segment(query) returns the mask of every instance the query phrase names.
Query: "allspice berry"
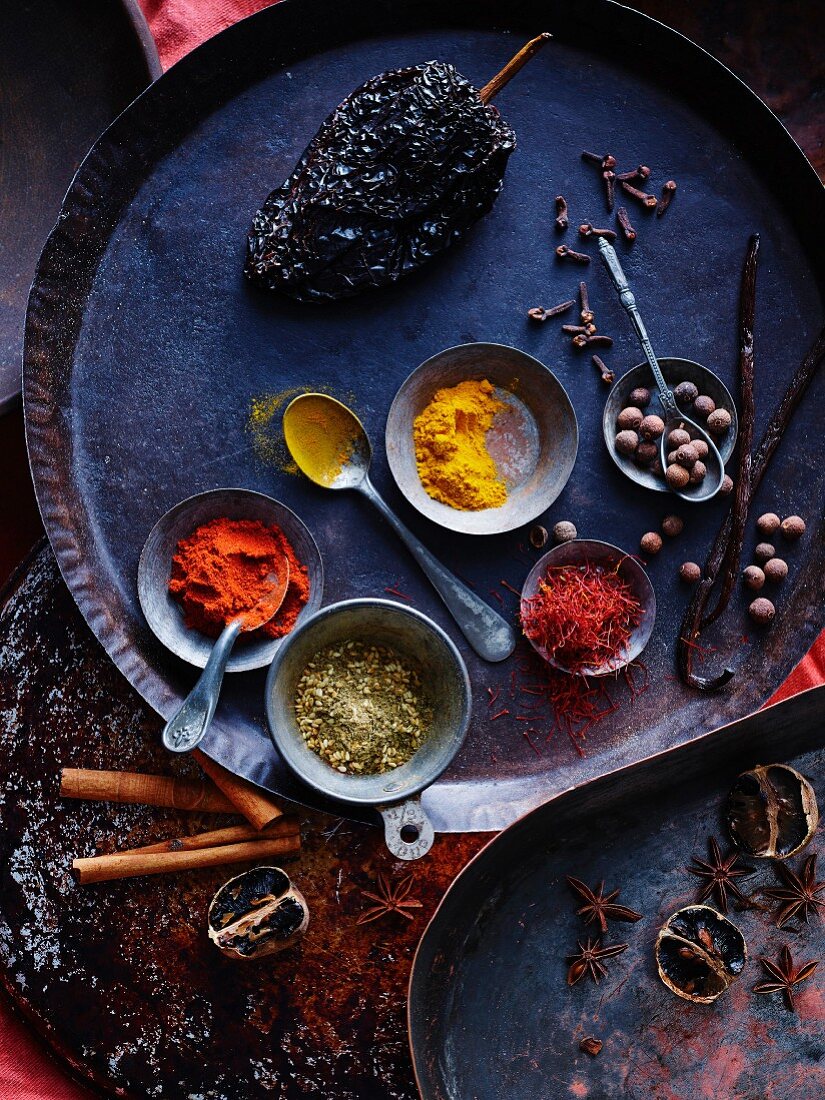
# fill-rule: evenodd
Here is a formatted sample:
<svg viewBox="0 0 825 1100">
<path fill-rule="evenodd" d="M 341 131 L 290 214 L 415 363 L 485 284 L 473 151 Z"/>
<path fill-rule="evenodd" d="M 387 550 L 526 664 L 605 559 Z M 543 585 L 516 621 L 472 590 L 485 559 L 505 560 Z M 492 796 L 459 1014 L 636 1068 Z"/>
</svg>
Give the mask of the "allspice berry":
<svg viewBox="0 0 825 1100">
<path fill-rule="evenodd" d="M 674 395 L 679 404 L 689 405 L 697 399 L 698 395 L 698 389 L 694 383 L 688 381 L 684 381 L 675 386 Z"/>
<path fill-rule="evenodd" d="M 726 409 L 717 409 L 708 416 L 707 423 L 708 430 L 715 435 L 721 435 L 728 431 L 732 422 L 731 414 Z"/>
<path fill-rule="evenodd" d="M 715 402 L 709 396 L 703 395 L 699 395 L 695 400 L 693 406 L 694 413 L 701 419 L 706 419 L 715 411 L 716 407 Z"/>
<path fill-rule="evenodd" d="M 639 432 L 642 437 L 647 440 L 652 440 L 657 439 L 663 434 L 665 425 L 663 419 L 656 415 L 648 414 L 642 421 L 639 427 Z"/>
<path fill-rule="evenodd" d="M 616 435 L 615 442 L 616 449 L 620 454 L 627 455 L 633 455 L 639 442 L 639 438 L 637 432 L 632 430 L 622 430 Z"/>
<path fill-rule="evenodd" d="M 697 454 L 697 455 L 700 460 L 704 460 L 707 456 L 709 452 L 709 448 L 707 442 L 702 439 L 692 439 L 692 445 Z"/>
<path fill-rule="evenodd" d="M 690 476 L 687 470 L 683 467 L 675 463 L 668 466 L 665 472 L 665 477 L 668 485 L 671 489 L 680 490 L 684 488 L 689 482 Z"/>
<path fill-rule="evenodd" d="M 766 513 L 757 518 L 756 525 L 759 533 L 765 536 L 771 536 L 780 527 L 781 521 L 779 516 L 774 513 Z"/>
<path fill-rule="evenodd" d="M 667 445 L 670 450 L 675 450 L 679 447 L 691 443 L 691 438 L 689 434 L 684 428 L 680 427 L 673 430 L 669 433 L 667 440 Z"/>
<path fill-rule="evenodd" d="M 669 537 L 675 537 L 681 534 L 684 528 L 684 521 L 679 515 L 672 514 L 665 517 L 662 522 L 662 531 Z"/>
<path fill-rule="evenodd" d="M 642 537 L 640 541 L 640 548 L 643 553 L 649 555 L 655 555 L 661 550 L 663 543 L 661 536 L 655 532 L 647 532 Z"/>
<path fill-rule="evenodd" d="M 763 564 L 775 556 L 775 548 L 771 543 L 764 542 L 756 545 L 754 552 L 754 556 L 757 562 Z"/>
<path fill-rule="evenodd" d="M 734 483 L 732 479 L 729 475 L 725 474 L 720 485 L 718 492 L 722 495 L 728 495 L 733 491 Z"/>
<path fill-rule="evenodd" d="M 756 591 L 761 590 L 765 582 L 765 573 L 758 565 L 748 565 L 743 572 L 743 580 L 746 586 L 752 590 Z"/>
<path fill-rule="evenodd" d="M 693 562 L 688 561 L 683 563 L 680 567 L 679 574 L 682 581 L 691 584 L 697 583 L 701 578 L 702 572 L 700 566 Z"/>
<path fill-rule="evenodd" d="M 777 558 L 771 558 L 764 564 L 764 574 L 767 580 L 773 583 L 779 583 L 788 575 L 788 565 L 783 559 Z"/>
<path fill-rule="evenodd" d="M 783 520 L 781 524 L 781 531 L 784 537 L 790 541 L 795 541 L 803 535 L 806 529 L 805 521 L 801 517 L 793 515 Z"/>
<path fill-rule="evenodd" d="M 534 525 L 529 532 L 529 540 L 532 546 L 536 549 L 542 549 L 547 543 L 549 536 L 547 531 L 542 525 Z"/>
<path fill-rule="evenodd" d="M 707 473 L 706 466 L 703 462 L 697 460 L 693 465 L 689 474 L 689 480 L 691 484 L 700 484 L 704 479 Z"/>
<path fill-rule="evenodd" d="M 637 387 L 630 392 L 629 399 L 630 405 L 642 409 L 646 408 L 651 399 L 651 394 L 650 390 L 644 387 Z"/>
<path fill-rule="evenodd" d="M 675 454 L 675 460 L 678 464 L 690 469 L 698 460 L 698 456 L 692 443 L 682 445 L 678 448 Z"/>
<path fill-rule="evenodd" d="M 617 426 L 619 430 L 637 430 L 642 422 L 644 413 L 637 407 L 630 406 L 621 410 L 617 418 Z"/>
<path fill-rule="evenodd" d="M 638 465 L 648 467 L 654 462 L 658 454 L 658 448 L 655 442 L 648 441 L 643 441 L 638 444 L 635 454 L 635 459 Z"/>
<path fill-rule="evenodd" d="M 656 475 L 659 476 L 663 475 L 664 471 L 660 460 L 657 453 L 657 457 L 651 465 L 651 472 Z"/>
<path fill-rule="evenodd" d="M 574 524 L 569 521 L 560 521 L 553 526 L 553 539 L 556 544 L 566 543 L 577 538 L 577 530 Z"/>
<path fill-rule="evenodd" d="M 767 625 L 774 619 L 776 612 L 774 604 L 769 600 L 763 597 L 759 597 L 750 604 L 748 611 L 751 618 L 754 622 L 760 625 Z"/>
</svg>

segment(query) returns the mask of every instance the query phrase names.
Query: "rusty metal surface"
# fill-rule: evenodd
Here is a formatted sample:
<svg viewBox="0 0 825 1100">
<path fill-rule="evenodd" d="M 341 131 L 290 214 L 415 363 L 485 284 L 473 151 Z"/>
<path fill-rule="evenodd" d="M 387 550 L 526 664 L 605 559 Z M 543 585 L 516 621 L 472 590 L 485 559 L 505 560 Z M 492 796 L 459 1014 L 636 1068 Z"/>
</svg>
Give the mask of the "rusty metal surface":
<svg viewBox="0 0 825 1100">
<path fill-rule="evenodd" d="M 21 357 L 26 302 L 38 255 L 57 217 L 62 200 L 76 170 L 91 143 L 122 109 L 160 73 L 158 53 L 136 0 L 23 0 L 4 6 L 0 36 L 0 248 L 0 412 L 19 398 L 21 383 Z"/>
<path fill-rule="evenodd" d="M 68 873 L 72 857 L 113 850 L 225 824 L 230 818 L 58 799 L 58 768 L 77 766 L 187 774 L 192 762 L 171 759 L 160 747 L 160 720 L 116 672 L 87 628 L 60 578 L 51 551 L 43 550 L 15 581 L 0 619 L 0 979 L 16 1005 L 76 1077 L 109 1093 L 131 1098 L 201 1096 L 214 1100 L 335 1097 L 344 1100 L 413 1100 L 415 1095 L 406 1037 L 406 988 L 413 950 L 426 921 L 454 875 L 483 842 L 476 836 L 438 838 L 427 860 L 414 869 L 413 895 L 423 903 L 411 922 L 395 915 L 360 927 L 356 920 L 370 904 L 358 888 L 373 888 L 379 871 L 400 878 L 410 869 L 387 855 L 380 830 L 311 812 L 302 814 L 304 852 L 286 867 L 310 905 L 311 923 L 302 944 L 279 957 L 248 965 L 224 959 L 206 936 L 206 911 L 213 893 L 242 866 L 77 887 Z"/>
<path fill-rule="evenodd" d="M 352 499 L 333 499 L 284 471 L 257 462 L 246 423 L 254 397 L 301 385 L 347 393 L 377 441 L 396 386 L 423 358 L 462 340 L 488 339 L 521 346 L 549 364 L 573 396 L 582 432 L 578 463 L 546 523 L 572 517 L 584 537 L 606 538 L 632 551 L 641 533 L 662 521 L 663 500 L 630 484 L 612 466 L 600 436 L 602 393 L 593 372 L 548 326 L 528 326 L 526 306 L 568 298 L 578 279 L 542 242 L 552 195 L 561 189 L 584 218 L 600 210 L 601 196 L 579 154 L 583 145 L 610 146 L 623 164 L 652 160 L 659 179 L 676 176 L 681 188 L 666 218 L 643 224 L 625 265 L 663 355 L 675 352 L 711 365 L 734 391 L 737 286 L 748 233 L 763 233 L 757 317 L 757 433 L 822 321 L 823 190 L 811 168 L 768 110 L 714 61 L 672 31 L 604 0 L 568 5 L 519 0 L 503 15 L 499 3 L 452 4 L 444 4 L 289 0 L 225 32 L 176 65 L 127 111 L 90 154 L 42 260 L 29 316 L 26 359 L 27 426 L 37 493 L 62 570 L 91 627 L 130 682 L 163 714 L 173 711 L 192 675 L 154 644 L 137 608 L 134 578 L 139 548 L 158 514 L 192 492 L 224 484 L 244 485 L 278 496 L 304 516 L 325 554 L 328 600 L 377 593 L 399 580 L 417 607 L 453 629 L 426 584 L 389 534 Z M 541 21 L 558 37 L 509 87 L 500 104 L 521 140 L 500 201 L 467 242 L 425 272 L 388 291 L 317 310 L 252 292 L 240 278 L 243 238 L 251 212 L 292 163 L 326 111 L 368 73 L 429 56 L 447 57 L 477 81 L 494 71 L 519 37 Z M 646 658 L 652 689 L 631 706 L 624 687 L 615 688 L 619 709 L 593 731 L 584 760 L 558 739 L 537 757 L 514 721 L 490 721 L 484 687 L 508 684 L 511 671 L 468 660 L 477 700 L 471 736 L 451 769 L 424 797 L 437 829 L 497 829 L 553 793 L 747 713 L 766 699 L 815 637 L 825 585 L 819 415 L 825 380 L 818 378 L 753 507 L 807 515 L 810 535 L 794 549 L 777 622 L 766 635 L 752 631 L 739 595 L 710 641 L 739 669 L 732 686 L 710 699 L 684 689 L 673 678 L 672 652 L 685 597 L 676 575 L 682 559 L 703 560 L 723 506 L 693 507 L 682 539 L 650 565 L 660 611 Z M 261 676 L 233 678 L 205 747 L 220 762 L 272 789 L 312 803 L 268 745 L 263 720 Z M 376 464 L 376 482 L 434 551 L 485 594 L 495 588 L 511 613 L 516 603 L 498 581 L 520 586 L 533 561 L 518 549 L 525 533 L 480 540 L 435 530 L 397 498 L 382 454 Z M 618 372 L 639 361 L 632 334 L 598 264 L 587 271 L 600 328 L 617 338 L 609 361 Z"/>
<path fill-rule="evenodd" d="M 685 870 L 694 854 L 706 859 L 708 836 L 722 837 L 723 852 L 730 850 L 722 825 L 725 799 L 735 776 L 758 762 L 789 761 L 813 783 L 821 807 L 825 801 L 825 754 L 822 729 L 824 685 L 664 755 L 557 797 L 501 834 L 472 861 L 454 883 L 424 934 L 416 957 L 410 989 L 410 1035 L 422 1100 L 556 1100 L 567 1096 L 582 1100 L 694 1100 L 705 1097 L 745 1100 L 808 1100 L 825 1095 L 825 974 L 822 967 L 795 991 L 796 1015 L 788 1011 L 779 995 L 755 996 L 751 988 L 764 977 L 759 957 L 777 958 L 782 945 L 789 945 L 797 965 L 822 957 L 825 941 L 820 917 L 776 929 L 771 918 L 777 907 L 759 891 L 780 882 L 770 860 L 743 859 L 757 871 L 737 884 L 768 909 L 727 914 L 747 940 L 748 960 L 741 976 L 712 1006 L 694 1005 L 673 995 L 657 976 L 653 947 L 659 928 L 675 910 L 697 899 L 698 881 Z M 606 961 L 608 975 L 596 986 L 587 976 L 568 988 L 566 956 L 575 953 L 577 940 L 599 932 L 575 914 L 579 901 L 564 882 L 566 875 L 621 891 L 619 901 L 644 915 L 637 924 L 611 922 L 604 943 L 629 943 L 627 952 Z M 819 879 L 825 851 L 821 829 L 803 854 L 819 854 Z M 585 1035 L 605 1043 L 597 1058 L 578 1049 Z M 788 862 L 798 871 L 801 858 Z"/>
</svg>

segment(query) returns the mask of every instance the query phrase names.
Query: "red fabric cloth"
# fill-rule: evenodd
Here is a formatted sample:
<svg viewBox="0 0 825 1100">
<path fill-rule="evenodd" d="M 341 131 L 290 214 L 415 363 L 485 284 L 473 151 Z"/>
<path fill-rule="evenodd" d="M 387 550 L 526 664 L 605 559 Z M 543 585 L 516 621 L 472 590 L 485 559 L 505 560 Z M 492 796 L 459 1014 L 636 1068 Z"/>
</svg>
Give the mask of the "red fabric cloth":
<svg viewBox="0 0 825 1100">
<path fill-rule="evenodd" d="M 6 1002 L 0 1002 L 0 1097 L 4 1100 L 90 1100 L 92 1093 L 74 1083 L 49 1057 L 44 1046 L 12 1013 Z M 162 66 L 166 69 L 197 45 L 241 18 L 269 5 L 269 0 L 140 0 L 158 47 Z M 773 703 L 825 681 L 825 630 L 810 651 L 769 701 Z"/>
</svg>

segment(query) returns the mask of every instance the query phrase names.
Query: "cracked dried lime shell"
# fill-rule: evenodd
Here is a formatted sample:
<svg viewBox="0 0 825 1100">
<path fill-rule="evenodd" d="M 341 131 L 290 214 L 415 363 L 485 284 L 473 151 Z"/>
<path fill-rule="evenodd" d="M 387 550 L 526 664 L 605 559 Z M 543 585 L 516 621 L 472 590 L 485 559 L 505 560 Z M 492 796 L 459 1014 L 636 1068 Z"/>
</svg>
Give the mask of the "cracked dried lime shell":
<svg viewBox="0 0 825 1100">
<path fill-rule="evenodd" d="M 810 842 L 817 828 L 819 816 L 815 792 L 808 780 L 790 766 L 781 763 L 764 766 L 760 765 L 740 775 L 731 790 L 727 810 L 727 825 L 734 843 L 742 850 L 755 857 L 785 859 L 796 854 Z"/>
<path fill-rule="evenodd" d="M 208 933 L 211 940 L 228 958 L 255 959 L 284 950 L 302 937 L 309 923 L 309 912 L 304 897 L 281 868 L 273 866 L 259 866 L 228 880 L 213 897 L 208 913 Z"/>
<path fill-rule="evenodd" d="M 678 996 L 695 1003 L 709 1004 L 716 1000 L 742 972 L 747 959 L 747 950 L 743 935 L 731 921 L 709 906 L 698 904 L 687 906 L 672 914 L 660 931 L 656 943 L 655 952 L 659 976 L 666 986 Z"/>
</svg>

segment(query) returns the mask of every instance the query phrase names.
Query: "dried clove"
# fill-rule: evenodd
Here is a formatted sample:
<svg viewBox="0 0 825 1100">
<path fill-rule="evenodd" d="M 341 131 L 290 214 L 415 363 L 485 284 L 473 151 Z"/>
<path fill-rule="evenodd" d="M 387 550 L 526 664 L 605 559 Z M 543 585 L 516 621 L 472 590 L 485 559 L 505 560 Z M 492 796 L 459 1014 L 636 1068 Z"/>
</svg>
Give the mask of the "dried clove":
<svg viewBox="0 0 825 1100">
<path fill-rule="evenodd" d="M 555 306 L 547 308 L 543 307 L 533 307 L 527 310 L 527 314 L 530 319 L 534 321 L 541 322 L 565 312 L 575 304 L 575 298 L 561 303 Z"/>
<path fill-rule="evenodd" d="M 645 192 L 635 187 L 627 181 L 621 181 L 620 184 L 625 193 L 636 199 L 649 209 L 654 209 L 657 205 L 657 200 L 655 196 Z"/>
<path fill-rule="evenodd" d="M 562 195 L 558 195 L 555 199 L 556 214 L 555 221 L 555 225 L 558 230 L 563 231 L 567 229 L 569 223 L 568 212 L 568 205 L 565 199 Z"/>
<path fill-rule="evenodd" d="M 612 212 L 614 207 L 615 197 L 615 173 L 611 170 L 605 170 L 602 174 L 605 186 L 607 206 L 608 212 Z"/>
<path fill-rule="evenodd" d="M 598 166 L 603 170 L 611 170 L 616 167 L 616 158 L 611 154 L 598 155 L 584 150 L 581 155 L 583 159 Z"/>
<path fill-rule="evenodd" d="M 613 230 L 607 229 L 600 229 L 596 228 L 589 223 L 584 223 L 579 226 L 579 234 L 584 237 L 603 237 L 611 241 L 616 239 L 617 234 Z"/>
<path fill-rule="evenodd" d="M 591 259 L 589 255 L 577 252 L 565 245 L 561 245 L 556 248 L 556 255 L 561 259 L 566 259 L 581 264 L 589 264 Z"/>
<path fill-rule="evenodd" d="M 625 207 L 619 207 L 617 211 L 617 219 L 622 229 L 625 238 L 629 243 L 636 239 L 637 234 L 630 221 L 628 213 Z"/>
<path fill-rule="evenodd" d="M 588 335 L 593 335 L 596 331 L 596 326 L 591 323 L 584 325 L 578 325 L 566 324 L 562 326 L 562 330 L 565 334 L 572 335 L 583 334 Z"/>
<path fill-rule="evenodd" d="M 657 217 L 661 217 L 665 213 L 671 202 L 677 188 L 676 182 L 672 180 L 668 180 L 664 185 L 662 191 L 661 196 L 658 201 L 656 211 Z"/>
<path fill-rule="evenodd" d="M 648 179 L 651 173 L 651 169 L 645 165 L 639 165 L 635 170 L 615 175 L 619 182 L 623 181 L 632 182 L 635 180 L 644 181 Z"/>
<path fill-rule="evenodd" d="M 611 384 L 615 381 L 615 376 L 613 371 L 609 369 L 599 355 L 593 354 L 592 359 L 593 363 L 600 371 L 602 383 Z"/>
<path fill-rule="evenodd" d="M 586 282 L 580 281 L 579 289 L 581 304 L 581 311 L 580 315 L 582 323 L 589 323 L 594 321 L 595 317 L 593 311 L 591 310 Z"/>
</svg>

